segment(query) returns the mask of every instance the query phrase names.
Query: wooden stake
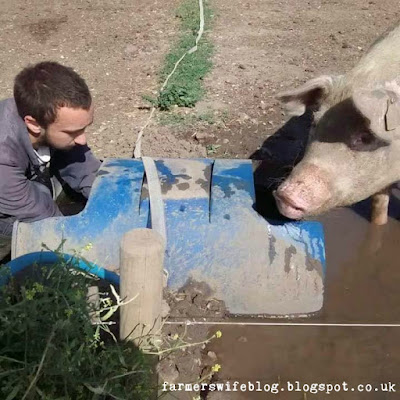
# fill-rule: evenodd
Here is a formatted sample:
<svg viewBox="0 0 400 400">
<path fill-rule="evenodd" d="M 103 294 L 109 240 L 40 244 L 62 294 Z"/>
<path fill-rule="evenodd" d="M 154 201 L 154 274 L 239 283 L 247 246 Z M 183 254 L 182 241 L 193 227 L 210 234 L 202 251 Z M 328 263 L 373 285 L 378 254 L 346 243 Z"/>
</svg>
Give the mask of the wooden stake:
<svg viewBox="0 0 400 400">
<path fill-rule="evenodd" d="M 121 307 L 120 328 L 120 338 L 130 340 L 134 339 L 135 344 L 140 347 L 147 341 L 136 337 L 150 334 L 154 334 L 158 332 L 161 326 L 161 310 L 163 290 L 163 264 L 165 248 L 165 241 L 155 230 L 142 228 L 130 231 L 124 235 L 121 242 L 120 263 L 120 293 L 121 297 L 124 301 L 128 301 L 136 296 L 135 300 Z"/>
</svg>

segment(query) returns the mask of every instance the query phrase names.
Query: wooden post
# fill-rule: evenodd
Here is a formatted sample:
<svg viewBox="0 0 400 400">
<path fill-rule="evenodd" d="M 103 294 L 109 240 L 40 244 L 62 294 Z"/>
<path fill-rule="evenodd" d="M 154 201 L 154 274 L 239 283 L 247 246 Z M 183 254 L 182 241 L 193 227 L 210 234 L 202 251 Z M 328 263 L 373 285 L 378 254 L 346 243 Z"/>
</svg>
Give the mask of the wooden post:
<svg viewBox="0 0 400 400">
<path fill-rule="evenodd" d="M 157 333 L 161 326 L 161 313 L 163 290 L 163 264 L 165 248 L 165 242 L 161 235 L 151 229 L 142 228 L 130 231 L 124 235 L 121 242 L 120 261 L 120 296 L 124 301 L 128 301 L 136 296 L 135 300 L 126 305 L 122 306 L 120 310 L 120 338 L 123 340 L 153 333 Z M 133 340 L 138 347 L 143 346 L 146 340 L 142 343 L 141 338 Z"/>
</svg>

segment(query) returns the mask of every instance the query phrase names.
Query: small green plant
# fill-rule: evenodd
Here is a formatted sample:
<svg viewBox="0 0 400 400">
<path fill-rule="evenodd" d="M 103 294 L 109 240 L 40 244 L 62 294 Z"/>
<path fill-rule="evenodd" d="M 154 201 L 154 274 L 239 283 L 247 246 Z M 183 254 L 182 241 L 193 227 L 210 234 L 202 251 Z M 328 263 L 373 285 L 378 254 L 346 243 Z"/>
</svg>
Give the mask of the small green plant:
<svg viewBox="0 0 400 400">
<path fill-rule="evenodd" d="M 193 107 L 197 100 L 197 94 L 189 88 L 180 85 L 175 83 L 167 86 L 159 95 L 157 103 L 158 108 L 162 111 L 169 110 L 172 105 L 176 105 L 180 107 Z"/>
<path fill-rule="evenodd" d="M 42 399 L 47 400 L 59 399 L 68 400 L 107 399 L 148 400 L 152 391 L 151 384 L 152 375 L 151 368 L 143 353 L 136 348 L 129 342 L 118 342 L 111 330 L 112 324 L 109 319 L 118 307 L 109 293 L 103 293 L 98 309 L 87 299 L 88 287 L 98 283 L 94 277 L 89 274 L 78 271 L 70 264 L 61 260 L 57 264 L 45 267 L 36 266 L 34 278 L 24 278 L 18 284 L 13 278 L 10 283 L 0 288 L 0 398 L 8 400 Z M 93 313 L 99 322 L 92 324 Z M 3 271 L 6 267 L 0 266 Z"/>
<path fill-rule="evenodd" d="M 217 150 L 222 146 L 220 145 L 211 144 L 207 146 L 206 147 L 207 155 L 211 155 L 217 153 Z"/>
</svg>

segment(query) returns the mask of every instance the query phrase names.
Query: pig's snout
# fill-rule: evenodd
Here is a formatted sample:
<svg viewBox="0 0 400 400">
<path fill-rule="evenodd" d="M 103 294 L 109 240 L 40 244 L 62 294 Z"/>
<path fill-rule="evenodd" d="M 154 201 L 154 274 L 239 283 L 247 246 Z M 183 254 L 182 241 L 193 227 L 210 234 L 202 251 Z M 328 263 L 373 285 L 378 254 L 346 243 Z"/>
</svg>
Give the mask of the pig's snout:
<svg viewBox="0 0 400 400">
<path fill-rule="evenodd" d="M 304 164 L 296 167 L 292 173 L 278 188 L 274 193 L 274 196 L 280 213 L 289 218 L 295 219 L 299 219 L 316 214 L 328 203 L 331 197 L 331 193 L 328 174 L 314 164 Z"/>
</svg>

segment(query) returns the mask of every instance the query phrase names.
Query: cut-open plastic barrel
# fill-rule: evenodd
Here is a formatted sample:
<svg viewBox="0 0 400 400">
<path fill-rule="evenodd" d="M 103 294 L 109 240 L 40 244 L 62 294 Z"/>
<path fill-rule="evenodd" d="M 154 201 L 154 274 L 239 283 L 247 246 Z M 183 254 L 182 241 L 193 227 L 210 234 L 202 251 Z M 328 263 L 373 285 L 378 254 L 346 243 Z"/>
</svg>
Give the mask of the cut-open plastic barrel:
<svg viewBox="0 0 400 400">
<path fill-rule="evenodd" d="M 225 302 L 228 311 L 234 314 L 257 315 L 261 314 L 284 315 L 315 313 L 322 307 L 325 266 L 324 238 L 322 226 L 319 222 L 296 222 L 282 223 L 266 220 L 254 210 L 255 198 L 252 162 L 247 160 L 173 159 L 156 159 L 155 163 L 160 181 L 164 209 L 167 243 L 164 263 L 169 275 L 168 286 L 172 289 L 179 289 L 189 280 L 205 282 L 210 288 L 214 297 Z M 84 253 L 86 259 L 111 271 L 119 273 L 120 241 L 124 233 L 136 228 L 151 228 L 150 204 L 143 163 L 137 159 L 108 159 L 103 162 L 93 186 L 90 198 L 84 210 L 76 216 L 50 218 L 32 223 L 17 223 L 14 228 L 12 258 L 41 250 L 41 244 L 45 243 L 49 248 L 57 248 L 64 239 L 63 251 L 69 253 L 81 249 L 90 243 L 90 249 Z"/>
</svg>

